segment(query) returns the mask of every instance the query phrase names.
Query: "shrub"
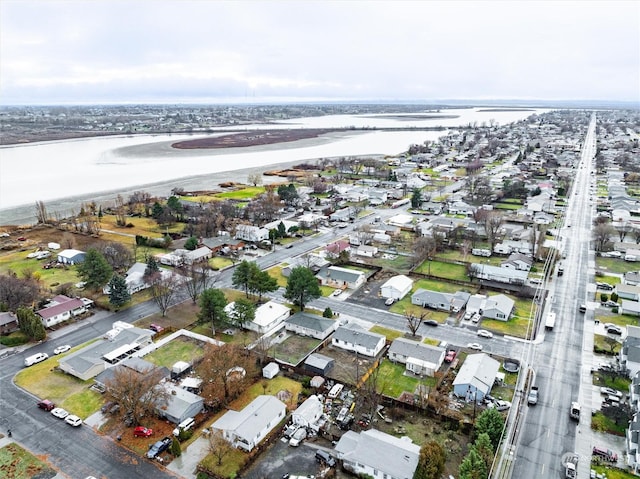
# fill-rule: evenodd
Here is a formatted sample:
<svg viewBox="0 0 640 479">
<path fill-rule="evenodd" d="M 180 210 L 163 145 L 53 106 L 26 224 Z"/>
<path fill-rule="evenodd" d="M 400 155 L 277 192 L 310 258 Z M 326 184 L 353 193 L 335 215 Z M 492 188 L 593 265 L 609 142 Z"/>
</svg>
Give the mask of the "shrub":
<svg viewBox="0 0 640 479">
<path fill-rule="evenodd" d="M 18 331 L 6 336 L 0 336 L 0 344 L 8 347 L 19 346 L 25 344 L 29 342 L 29 338 L 22 332 Z"/>
</svg>

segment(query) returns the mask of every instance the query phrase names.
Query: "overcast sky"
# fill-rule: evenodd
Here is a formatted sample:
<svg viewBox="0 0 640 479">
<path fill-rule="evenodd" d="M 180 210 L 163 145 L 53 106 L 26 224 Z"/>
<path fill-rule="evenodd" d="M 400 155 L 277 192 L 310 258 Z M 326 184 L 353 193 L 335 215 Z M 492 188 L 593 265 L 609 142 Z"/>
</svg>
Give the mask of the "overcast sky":
<svg viewBox="0 0 640 479">
<path fill-rule="evenodd" d="M 442 99 L 487 99 L 640 101 L 640 1 L 472 1 L 433 2 L 429 1 L 265 1 L 105 0 L 60 1 L 0 0 L 0 104 L 33 103 L 179 102 L 352 100 L 423 101 Z"/>
</svg>

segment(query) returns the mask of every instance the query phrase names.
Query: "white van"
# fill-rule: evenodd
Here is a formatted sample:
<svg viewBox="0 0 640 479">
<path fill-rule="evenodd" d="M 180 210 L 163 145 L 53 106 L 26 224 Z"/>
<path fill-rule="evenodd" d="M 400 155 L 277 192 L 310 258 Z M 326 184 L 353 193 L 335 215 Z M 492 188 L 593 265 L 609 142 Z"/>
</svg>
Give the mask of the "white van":
<svg viewBox="0 0 640 479">
<path fill-rule="evenodd" d="M 194 417 L 190 417 L 181 422 L 173 431 L 173 435 L 177 437 L 180 435 L 180 431 L 187 431 L 191 429 L 194 425 L 195 423 Z"/>
<path fill-rule="evenodd" d="M 24 363 L 25 367 L 28 367 L 32 365 L 43 361 L 47 359 L 48 359 L 48 355 L 45 353 L 38 353 L 31 356 L 25 358 Z"/>
</svg>

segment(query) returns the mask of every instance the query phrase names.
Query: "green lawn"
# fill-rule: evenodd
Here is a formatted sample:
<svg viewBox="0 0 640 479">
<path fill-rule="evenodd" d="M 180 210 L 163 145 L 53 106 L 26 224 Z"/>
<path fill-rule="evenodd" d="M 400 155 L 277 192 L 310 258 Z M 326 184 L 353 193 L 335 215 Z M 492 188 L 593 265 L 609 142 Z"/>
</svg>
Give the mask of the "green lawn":
<svg viewBox="0 0 640 479">
<path fill-rule="evenodd" d="M 604 474 L 607 479 L 633 479 L 639 477 L 631 473 L 618 468 L 606 465 L 601 465 L 591 464 L 590 469 L 593 469 L 598 474 Z"/>
<path fill-rule="evenodd" d="M 15 377 L 16 384 L 42 399 L 48 399 L 72 413 L 84 419 L 97 410 L 101 403 L 101 398 L 98 393 L 89 389 L 94 380 L 83 381 L 55 369 L 58 363 L 59 355 L 42 362 L 21 370 Z M 75 351 L 79 347 L 71 349 Z"/>
<path fill-rule="evenodd" d="M 377 379 L 377 387 L 379 392 L 388 396 L 396 398 L 405 391 L 413 393 L 420 383 L 430 386 L 435 386 L 435 378 L 427 377 L 421 380 L 417 378 L 410 377 L 404 374 L 405 368 L 404 364 L 394 363 L 386 359 L 380 364 Z"/>
<path fill-rule="evenodd" d="M 474 294 L 477 292 L 477 289 L 471 290 L 468 288 L 459 286 L 459 285 L 438 280 L 426 279 L 422 279 L 415 281 L 411 293 L 415 293 L 420 288 L 428 290 L 454 294 L 459 291 L 465 291 Z"/>
<path fill-rule="evenodd" d="M 286 287 L 287 285 L 287 278 L 282 275 L 282 272 L 283 266 L 275 266 L 266 270 L 267 272 L 271 277 L 275 278 L 279 287 Z"/>
<path fill-rule="evenodd" d="M 387 338 L 388 341 L 392 341 L 395 339 L 404 335 L 405 334 L 401 331 L 396 330 L 382 327 L 383 326 L 374 326 L 368 330 L 372 332 L 383 335 Z"/>
<path fill-rule="evenodd" d="M 597 411 L 592 417 L 592 429 L 597 431 L 604 432 L 615 435 L 620 436 L 624 436 L 626 428 L 626 424 L 624 425 L 616 425 L 614 421 L 607 417 L 601 412 Z"/>
<path fill-rule="evenodd" d="M 49 465 L 15 443 L 12 443 L 0 448 L 0 474 L 2 477 L 14 479 L 52 478 L 56 475 L 56 471 Z"/>
<path fill-rule="evenodd" d="M 265 192 L 265 186 L 255 186 L 257 187 L 250 186 L 252 187 L 247 187 L 233 191 L 215 194 L 214 197 L 224 199 L 246 200 L 251 199 Z"/>
<path fill-rule="evenodd" d="M 627 272 L 636 271 L 640 269 L 640 265 L 636 262 L 627 262 L 620 258 L 604 258 L 596 255 L 596 266 L 598 270 L 607 273 L 607 272 L 619 274 L 623 274 Z M 596 280 L 599 281 L 608 282 L 600 277 L 596 276 Z M 621 282 L 618 278 L 616 282 Z"/>
<path fill-rule="evenodd" d="M 38 279 L 45 288 L 52 288 L 60 284 L 71 283 L 76 284 L 79 280 L 75 266 L 60 268 L 43 269 L 42 265 L 54 258 L 54 254 L 45 260 L 38 260 L 34 258 L 26 258 L 27 255 L 35 250 L 35 248 L 31 248 L 25 251 L 16 251 L 0 255 L 0 274 L 5 274 L 10 271 L 14 273 L 19 277 L 31 276 L 32 275 Z"/>
<path fill-rule="evenodd" d="M 527 328 L 530 322 L 528 318 L 516 317 L 505 322 L 491 319 L 483 319 L 480 324 L 481 328 L 506 335 L 523 338 L 526 338 L 527 334 Z"/>
<path fill-rule="evenodd" d="M 144 359 L 158 366 L 164 366 L 170 369 L 177 361 L 184 361 L 190 363 L 195 359 L 203 356 L 204 352 L 204 344 L 191 338 L 179 336 L 178 337 L 145 356 Z"/>
<path fill-rule="evenodd" d="M 607 336 L 596 334 L 594 334 L 594 351 L 606 351 L 607 353 L 618 354 L 622 346 L 618 341 L 612 342 L 608 342 L 612 339 L 606 340 Z M 610 351 L 613 346 L 613 352 Z"/>
<path fill-rule="evenodd" d="M 441 262 L 436 260 L 430 261 L 426 260 L 415 270 L 420 273 L 428 274 L 442 278 L 461 281 L 469 281 L 465 265 L 460 265 Z"/>
<path fill-rule="evenodd" d="M 219 270 L 224 268 L 233 264 L 232 260 L 226 257 L 217 256 L 212 258 L 209 261 L 209 265 L 215 270 Z"/>
</svg>

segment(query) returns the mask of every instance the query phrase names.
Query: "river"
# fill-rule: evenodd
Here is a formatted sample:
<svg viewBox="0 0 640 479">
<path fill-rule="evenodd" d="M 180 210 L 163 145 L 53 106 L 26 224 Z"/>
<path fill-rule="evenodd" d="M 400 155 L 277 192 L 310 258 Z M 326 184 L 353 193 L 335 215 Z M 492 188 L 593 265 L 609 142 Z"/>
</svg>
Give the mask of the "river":
<svg viewBox="0 0 640 479">
<path fill-rule="evenodd" d="M 407 150 L 409 145 L 439 139 L 446 131 L 359 131 L 334 132 L 318 138 L 287 143 L 232 149 L 202 150 L 182 150 L 171 148 L 172 143 L 185 138 L 196 138 L 203 135 L 150 135 L 89 138 L 0 147 L 0 224 L 30 224 L 35 221 L 34 208 L 35 201 L 44 201 L 50 213 L 57 212 L 63 217 L 78 209 L 81 202 L 92 200 L 100 203 L 113 200 L 118 193 L 126 196 L 137 190 L 144 190 L 156 195 L 167 196 L 175 186 L 189 190 L 215 189 L 219 183 L 226 181 L 246 182 L 250 173 L 262 172 L 276 165 L 284 166 L 320 158 L 367 155 L 395 155 Z M 474 124 L 508 124 L 549 110 L 483 111 L 476 109 L 445 109 L 440 113 L 454 118 L 422 118 L 415 114 L 381 115 L 335 115 L 287 120 L 277 125 L 250 125 L 245 129 L 302 128 L 341 128 L 353 126 L 359 128 L 453 127 Z"/>
</svg>

